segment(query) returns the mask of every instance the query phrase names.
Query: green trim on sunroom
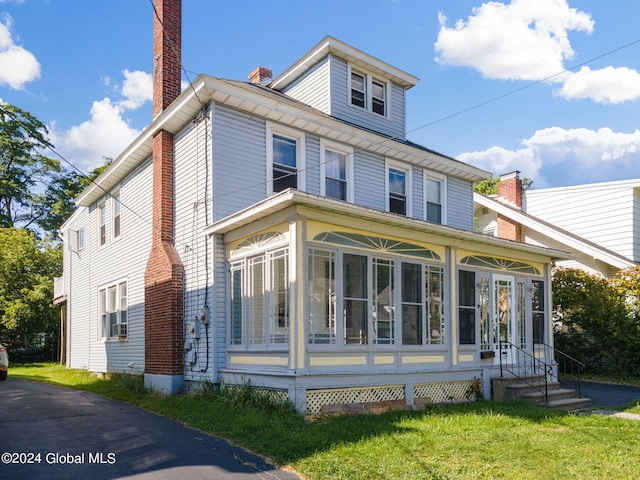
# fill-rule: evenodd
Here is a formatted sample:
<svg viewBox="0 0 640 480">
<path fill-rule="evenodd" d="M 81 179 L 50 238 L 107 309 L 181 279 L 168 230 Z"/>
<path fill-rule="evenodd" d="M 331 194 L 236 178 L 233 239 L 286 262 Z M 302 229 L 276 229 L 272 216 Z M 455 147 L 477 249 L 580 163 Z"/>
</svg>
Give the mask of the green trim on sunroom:
<svg viewBox="0 0 640 480">
<path fill-rule="evenodd" d="M 425 247 L 407 242 L 380 237 L 341 231 L 329 231 L 320 233 L 314 236 L 313 240 L 318 242 L 329 243 L 342 246 L 347 246 L 379 251 L 384 253 L 401 255 L 441 261 L 440 256 L 435 252 Z"/>
</svg>

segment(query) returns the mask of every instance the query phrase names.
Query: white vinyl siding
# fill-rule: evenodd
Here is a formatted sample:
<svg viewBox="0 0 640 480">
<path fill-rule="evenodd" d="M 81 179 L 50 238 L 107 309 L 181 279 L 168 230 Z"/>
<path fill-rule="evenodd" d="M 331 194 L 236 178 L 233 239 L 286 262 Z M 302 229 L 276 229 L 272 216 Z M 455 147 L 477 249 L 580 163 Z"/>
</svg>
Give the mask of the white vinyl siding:
<svg viewBox="0 0 640 480">
<path fill-rule="evenodd" d="M 386 201 L 385 196 L 385 187 L 386 179 L 385 162 L 384 158 L 379 156 L 360 151 L 355 151 L 354 171 L 355 203 L 371 208 L 381 210 L 385 210 Z"/>
<path fill-rule="evenodd" d="M 330 109 L 330 55 L 308 71 L 300 78 L 287 87 L 283 92 L 289 96 L 317 109 L 326 114 L 331 114 Z"/>
<path fill-rule="evenodd" d="M 473 186 L 471 182 L 453 177 L 446 177 L 445 187 L 445 200 L 446 204 L 445 213 L 445 217 L 446 225 L 466 230 L 473 231 L 474 225 L 473 196 Z"/>
<path fill-rule="evenodd" d="M 262 200 L 267 194 L 266 175 L 266 128 L 264 120 L 229 108 L 216 105 L 214 112 L 214 124 L 212 136 L 213 150 L 213 165 L 212 169 L 213 187 L 213 205 L 212 220 L 218 220 Z"/>
<path fill-rule="evenodd" d="M 640 261 L 640 237 L 634 235 L 639 228 L 638 196 L 632 183 L 626 181 L 568 187 L 524 191 L 526 209 L 528 213 L 597 244 L 635 261 Z"/>
<path fill-rule="evenodd" d="M 386 83 L 386 107 L 385 117 L 369 110 L 351 105 L 350 69 L 346 61 L 333 57 L 331 63 L 331 78 L 330 82 L 331 92 L 331 115 L 341 119 L 380 133 L 401 139 L 405 139 L 405 92 L 403 88 L 393 83 Z M 369 74 L 369 72 L 361 71 L 355 68 L 354 72 L 361 74 Z M 371 76 L 379 82 L 384 83 L 379 77 Z"/>
</svg>

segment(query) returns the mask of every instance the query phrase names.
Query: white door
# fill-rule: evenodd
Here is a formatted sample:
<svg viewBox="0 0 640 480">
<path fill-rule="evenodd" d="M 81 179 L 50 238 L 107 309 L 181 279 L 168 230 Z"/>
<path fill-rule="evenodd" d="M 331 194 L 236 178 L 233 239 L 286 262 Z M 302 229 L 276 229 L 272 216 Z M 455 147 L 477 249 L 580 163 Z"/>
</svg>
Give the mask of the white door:
<svg viewBox="0 0 640 480">
<path fill-rule="evenodd" d="M 503 363 L 512 364 L 516 356 L 516 352 L 513 346 L 520 346 L 519 332 L 519 328 L 515 277 L 505 275 L 493 274 L 493 299 L 492 338 L 493 348 L 495 352 L 495 362 L 499 364 L 501 355 Z"/>
</svg>

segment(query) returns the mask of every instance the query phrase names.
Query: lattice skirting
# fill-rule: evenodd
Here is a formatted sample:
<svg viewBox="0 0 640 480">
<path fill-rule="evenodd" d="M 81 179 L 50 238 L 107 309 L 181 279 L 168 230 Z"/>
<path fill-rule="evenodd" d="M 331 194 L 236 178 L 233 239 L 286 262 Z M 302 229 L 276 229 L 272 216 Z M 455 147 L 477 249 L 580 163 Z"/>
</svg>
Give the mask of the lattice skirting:
<svg viewBox="0 0 640 480">
<path fill-rule="evenodd" d="M 392 386 L 368 387 L 342 388 L 331 389 L 307 390 L 306 395 L 306 406 L 308 414 L 315 414 L 319 413 L 322 406 L 326 405 L 347 404 L 377 402 L 391 400 L 400 400 L 405 398 L 404 391 L 404 385 L 390 385 Z"/>
<path fill-rule="evenodd" d="M 459 400 L 464 400 L 469 398 L 469 393 L 473 386 L 474 380 L 464 380 L 449 382 L 432 383 L 418 384 L 414 386 L 414 398 L 429 398 L 432 403 L 441 403 Z"/>
</svg>

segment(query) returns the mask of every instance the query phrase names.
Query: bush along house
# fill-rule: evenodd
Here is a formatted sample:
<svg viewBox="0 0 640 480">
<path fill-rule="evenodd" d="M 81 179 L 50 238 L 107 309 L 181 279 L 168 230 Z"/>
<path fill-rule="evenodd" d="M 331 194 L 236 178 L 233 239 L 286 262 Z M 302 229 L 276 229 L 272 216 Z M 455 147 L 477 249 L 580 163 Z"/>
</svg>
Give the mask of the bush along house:
<svg viewBox="0 0 640 480">
<path fill-rule="evenodd" d="M 180 392 L 203 381 L 267 389 L 311 415 L 338 405 L 377 402 L 412 405 L 467 399 L 473 391 L 489 398 L 491 379 L 500 374 L 499 360 L 514 362 L 515 348 L 535 353 L 534 340 L 551 345 L 550 274 L 553 261 L 567 257 L 563 252 L 474 233 L 473 183 L 487 178 L 489 173 L 411 142 L 405 138 L 406 93 L 419 79 L 332 37 L 326 37 L 274 79 L 269 68 L 257 67 L 246 82 L 200 75 L 180 94 L 181 2 L 156 0 L 154 43 L 154 117 L 151 123 L 76 200 L 78 208 L 60 230 L 65 240 L 64 269 L 56 300 L 63 305 L 66 366 L 94 371 L 144 374 L 146 385 L 166 393 Z"/>
</svg>

